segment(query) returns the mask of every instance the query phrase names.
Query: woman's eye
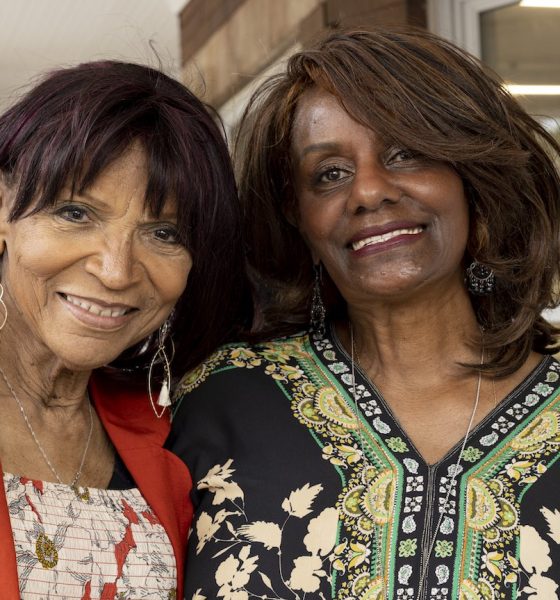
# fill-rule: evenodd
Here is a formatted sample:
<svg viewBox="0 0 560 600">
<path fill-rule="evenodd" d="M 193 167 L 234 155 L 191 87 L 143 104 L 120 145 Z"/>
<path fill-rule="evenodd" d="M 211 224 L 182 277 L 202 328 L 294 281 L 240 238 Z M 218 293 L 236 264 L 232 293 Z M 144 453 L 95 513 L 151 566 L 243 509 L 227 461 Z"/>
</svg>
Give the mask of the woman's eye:
<svg viewBox="0 0 560 600">
<path fill-rule="evenodd" d="M 389 158 L 389 163 L 400 162 L 412 160 L 415 156 L 413 152 L 407 149 L 398 149 L 391 152 Z"/>
<path fill-rule="evenodd" d="M 318 178 L 318 183 L 330 183 L 337 182 L 344 178 L 348 172 L 340 168 L 335 167 L 331 167 L 319 173 Z"/>
<path fill-rule="evenodd" d="M 88 213 L 86 209 L 82 207 L 74 205 L 67 205 L 59 208 L 56 212 L 57 214 L 66 220 L 73 222 L 86 222 L 88 219 Z"/>
<path fill-rule="evenodd" d="M 175 228 L 168 226 L 157 227 L 154 231 L 154 236 L 158 241 L 166 243 L 173 244 L 179 243 L 179 238 L 177 230 Z"/>
</svg>

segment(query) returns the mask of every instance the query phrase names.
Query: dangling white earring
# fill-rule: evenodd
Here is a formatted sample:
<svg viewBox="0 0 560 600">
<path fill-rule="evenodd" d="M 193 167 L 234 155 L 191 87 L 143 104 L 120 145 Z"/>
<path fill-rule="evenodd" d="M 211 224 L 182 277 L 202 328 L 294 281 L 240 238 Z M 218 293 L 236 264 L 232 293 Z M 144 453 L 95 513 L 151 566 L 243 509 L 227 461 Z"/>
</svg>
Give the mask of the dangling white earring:
<svg viewBox="0 0 560 600">
<path fill-rule="evenodd" d="M 165 341 L 171 327 L 169 320 L 166 320 L 159 330 L 158 335 L 158 347 L 150 363 L 148 375 L 148 393 L 153 412 L 158 419 L 163 416 L 167 407 L 171 406 L 170 394 L 171 382 L 171 376 L 170 361 L 165 351 Z M 160 390 L 157 402 L 154 402 L 154 398 L 152 388 L 152 372 L 154 367 L 157 363 L 161 363 L 164 371 L 164 380 Z"/>
<path fill-rule="evenodd" d="M 4 292 L 4 288 L 0 282 L 0 306 L 3 313 L 3 317 L 1 316 L 0 315 L 0 319 L 2 319 L 0 326 L 0 331 L 3 329 L 7 321 L 8 315 L 8 313 L 6 305 L 3 299 Z"/>
</svg>

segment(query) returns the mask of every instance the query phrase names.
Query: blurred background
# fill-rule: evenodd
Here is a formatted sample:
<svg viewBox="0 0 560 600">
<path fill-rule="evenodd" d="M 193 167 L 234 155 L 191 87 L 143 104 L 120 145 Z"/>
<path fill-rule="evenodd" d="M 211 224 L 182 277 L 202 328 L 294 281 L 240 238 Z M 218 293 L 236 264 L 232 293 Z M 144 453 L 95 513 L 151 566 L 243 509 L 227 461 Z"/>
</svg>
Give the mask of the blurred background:
<svg viewBox="0 0 560 600">
<path fill-rule="evenodd" d="M 452 40 L 479 57 L 500 74 L 530 112 L 542 120 L 550 131 L 560 138 L 560 0 L 131 0 L 0 0 L 0 110 L 10 104 L 38 74 L 48 69 L 83 61 L 109 57 L 156 65 L 180 79 L 220 110 L 229 130 L 233 129 L 252 89 L 265 76 L 281 68 L 287 56 L 329 29 L 344 25 L 366 27 L 375 24 L 411 24 L 427 28 Z"/>
<path fill-rule="evenodd" d="M 165 71 L 176 76 L 180 76 L 180 36 L 179 13 L 186 3 L 182 0 L 0 0 L 0 111 L 4 109 L 22 93 L 39 74 L 50 69 L 101 58 L 114 58 L 158 65 L 158 55 Z"/>
<path fill-rule="evenodd" d="M 287 56 L 327 30 L 341 25 L 364 27 L 387 24 L 411 24 L 426 28 L 448 38 L 482 59 L 502 76 L 532 114 L 538 115 L 555 135 L 560 135 L 560 1 L 510 0 L 191 0 L 180 12 L 182 77 L 185 82 L 196 83 L 197 70 L 204 75 L 207 100 L 219 108 L 229 128 L 233 128 L 254 85 L 264 76 L 281 68 Z"/>
</svg>

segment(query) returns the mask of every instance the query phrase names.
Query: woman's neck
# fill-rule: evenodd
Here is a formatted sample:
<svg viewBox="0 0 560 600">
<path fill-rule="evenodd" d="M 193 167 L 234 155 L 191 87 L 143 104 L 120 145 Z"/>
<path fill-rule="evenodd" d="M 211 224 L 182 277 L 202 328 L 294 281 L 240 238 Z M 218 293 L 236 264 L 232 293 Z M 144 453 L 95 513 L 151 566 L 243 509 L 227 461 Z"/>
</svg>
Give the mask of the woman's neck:
<svg viewBox="0 0 560 600">
<path fill-rule="evenodd" d="M 0 454 L 3 470 L 41 481 L 73 482 L 78 474 L 78 484 L 82 486 L 105 487 L 110 479 L 113 468 L 113 450 L 97 416 L 89 403 L 87 388 L 90 371 L 73 369 L 63 363 L 46 348 L 33 345 L 21 333 L 18 342 L 14 331 L 7 327 L 0 334 L 0 367 L 6 377 L 0 377 Z"/>
<path fill-rule="evenodd" d="M 38 408 L 48 408 L 68 410 L 79 409 L 87 397 L 87 386 L 91 371 L 74 370 L 65 365 L 46 347 L 40 347 L 36 344 L 29 344 L 7 325 L 0 334 L 0 367 L 4 373 L 5 377 L 21 400 Z M 1 388 L 5 387 L 0 381 Z"/>
<path fill-rule="evenodd" d="M 416 372 L 424 381 L 432 376 L 436 378 L 461 375 L 460 363 L 479 363 L 482 340 L 481 331 L 467 294 L 450 294 L 447 298 L 421 298 L 416 301 L 399 304 L 381 303 L 364 306 L 352 306 L 348 309 L 350 325 L 341 322 L 337 326 L 337 332 L 343 344 L 351 352 L 351 332 L 354 342 L 354 350 L 362 366 L 372 376 L 381 375 L 385 378 L 402 375 L 404 370 L 413 379 Z"/>
</svg>

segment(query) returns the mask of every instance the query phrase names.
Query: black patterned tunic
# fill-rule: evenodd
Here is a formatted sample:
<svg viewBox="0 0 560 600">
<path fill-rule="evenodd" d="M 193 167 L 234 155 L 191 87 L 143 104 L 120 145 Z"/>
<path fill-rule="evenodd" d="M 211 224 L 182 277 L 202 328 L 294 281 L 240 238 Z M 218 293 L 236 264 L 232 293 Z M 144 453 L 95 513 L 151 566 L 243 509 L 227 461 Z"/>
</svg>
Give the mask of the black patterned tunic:
<svg viewBox="0 0 560 600">
<path fill-rule="evenodd" d="M 511 600 L 556 600 L 560 592 L 560 364 L 546 356 L 532 374 L 471 432 L 454 480 L 460 443 L 435 465 L 426 465 L 372 383 L 356 368 L 356 403 L 353 397 L 350 359 L 332 332 L 325 338 L 311 339 L 305 334 L 252 347 L 241 345 L 227 345 L 182 381 L 169 446 L 186 462 L 193 477 L 194 522 L 187 563 L 186 598 L 196 600 L 304 600 L 317 599 L 358 600 Z M 446 435 L 435 423 L 434 435 Z"/>
</svg>

